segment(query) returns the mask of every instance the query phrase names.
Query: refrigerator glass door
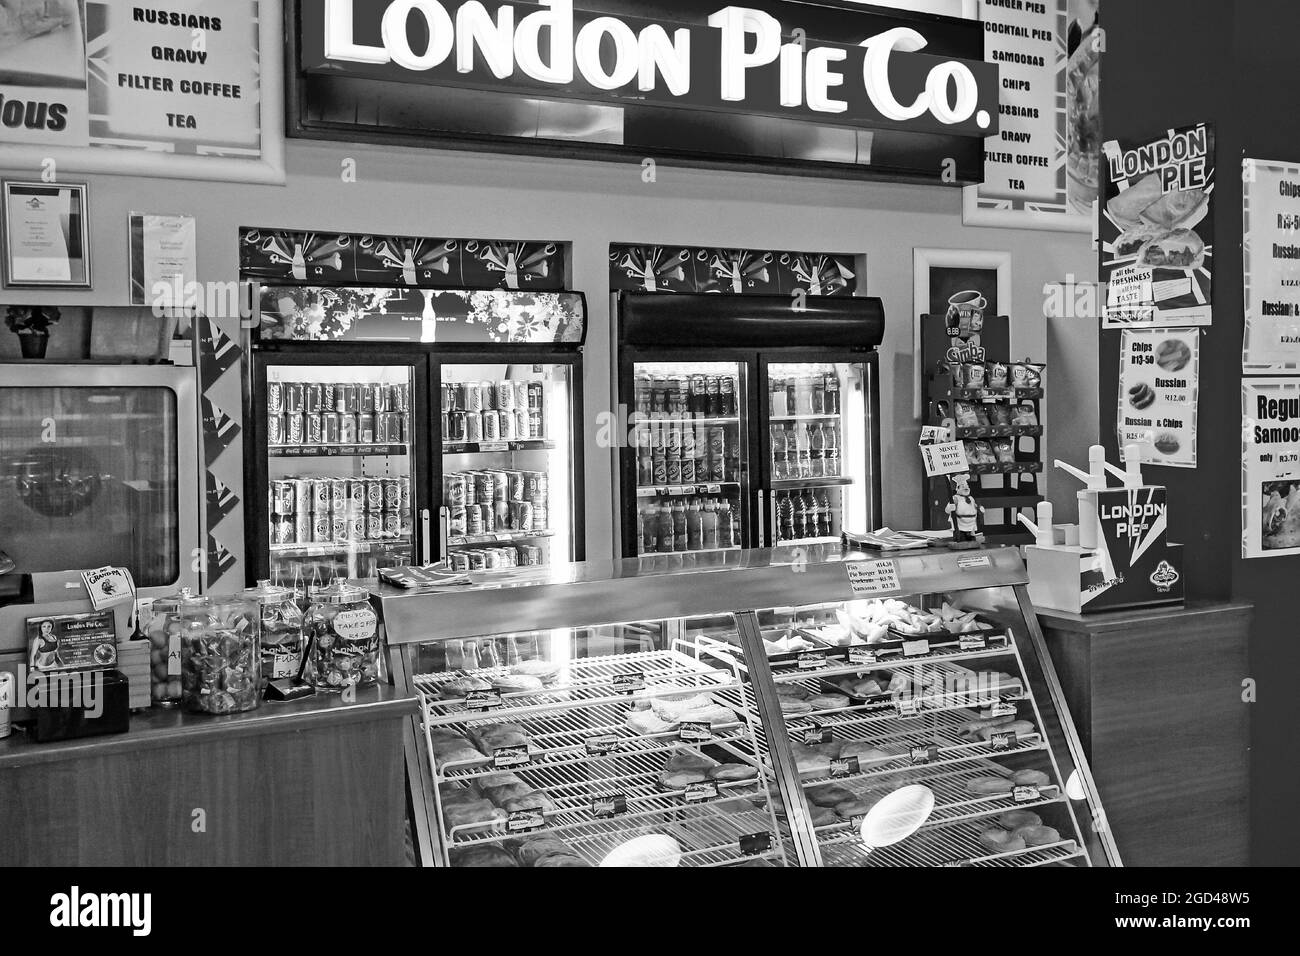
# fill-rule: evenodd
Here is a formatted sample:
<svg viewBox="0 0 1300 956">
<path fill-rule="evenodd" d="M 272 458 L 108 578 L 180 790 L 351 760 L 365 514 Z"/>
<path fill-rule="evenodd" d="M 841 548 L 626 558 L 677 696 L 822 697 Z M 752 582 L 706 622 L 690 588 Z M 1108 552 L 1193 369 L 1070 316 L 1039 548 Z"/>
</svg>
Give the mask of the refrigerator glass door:
<svg viewBox="0 0 1300 956">
<path fill-rule="evenodd" d="M 637 554 L 694 553 L 738 549 L 746 543 L 744 523 L 749 485 L 747 364 L 739 362 L 686 362 L 634 362 L 634 397 L 632 437 L 636 459 Z"/>
<path fill-rule="evenodd" d="M 767 368 L 767 394 L 764 406 L 768 416 L 770 494 L 767 501 L 770 541 L 772 545 L 830 543 L 836 541 L 844 528 L 855 531 L 870 530 L 868 454 L 869 427 L 865 368 L 862 363 L 828 362 L 771 363 Z"/>
<path fill-rule="evenodd" d="M 327 583 L 335 577 L 374 578 L 378 569 L 414 563 L 412 495 L 413 469 L 412 418 L 413 370 L 411 366 L 285 365 L 268 364 L 266 397 L 271 576 L 278 583 L 299 588 Z"/>
<path fill-rule="evenodd" d="M 439 505 L 441 554 L 457 570 L 491 570 L 567 562 L 574 559 L 574 502 L 573 367 L 567 364 L 444 364 L 440 366 L 440 429 L 442 448 L 442 485 Z"/>
</svg>

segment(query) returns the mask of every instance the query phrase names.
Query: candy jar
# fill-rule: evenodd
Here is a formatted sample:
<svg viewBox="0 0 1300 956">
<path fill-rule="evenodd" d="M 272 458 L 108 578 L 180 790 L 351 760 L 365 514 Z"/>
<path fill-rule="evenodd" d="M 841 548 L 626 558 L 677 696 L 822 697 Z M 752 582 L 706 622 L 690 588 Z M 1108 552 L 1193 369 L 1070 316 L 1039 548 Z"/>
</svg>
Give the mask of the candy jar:
<svg viewBox="0 0 1300 956">
<path fill-rule="evenodd" d="M 260 620 L 256 607 L 236 596 L 195 598 L 181 603 L 179 611 L 181 622 L 183 706 L 189 711 L 214 714 L 228 714 L 256 709 L 260 698 L 260 659 L 259 640 Z"/>
<path fill-rule="evenodd" d="M 315 601 L 308 611 L 303 627 L 308 637 L 310 661 L 306 672 L 308 680 L 319 690 L 339 691 L 348 685 L 364 686 L 375 682 L 378 675 L 379 642 L 377 617 L 369 602 L 367 590 L 341 581 L 315 592 Z"/>
<path fill-rule="evenodd" d="M 169 707 L 179 705 L 182 696 L 181 679 L 181 621 L 179 610 L 182 603 L 193 598 L 190 588 L 182 588 L 178 593 L 154 599 L 150 608 L 148 622 L 144 630 L 150 644 L 150 663 L 151 701 L 153 705 Z"/>
<path fill-rule="evenodd" d="M 268 580 L 259 580 L 257 587 L 241 591 L 241 598 L 257 609 L 260 625 L 261 676 L 263 683 L 275 679 L 296 677 L 300 669 L 304 645 L 303 616 L 294 599 L 295 595 L 292 589 L 274 585 Z"/>
</svg>

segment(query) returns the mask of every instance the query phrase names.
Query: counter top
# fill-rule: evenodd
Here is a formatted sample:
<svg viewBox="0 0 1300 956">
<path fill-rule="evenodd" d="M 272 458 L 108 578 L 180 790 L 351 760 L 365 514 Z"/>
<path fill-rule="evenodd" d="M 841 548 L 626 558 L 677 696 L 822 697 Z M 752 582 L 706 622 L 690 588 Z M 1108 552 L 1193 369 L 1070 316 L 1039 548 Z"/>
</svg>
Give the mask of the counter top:
<svg viewBox="0 0 1300 956">
<path fill-rule="evenodd" d="M 290 702 L 263 702 L 257 710 L 222 716 L 183 713 L 179 708 L 152 708 L 132 715 L 128 732 L 40 744 L 16 726 L 11 736 L 0 741 L 0 770 L 82 758 L 196 743 L 215 738 L 224 739 L 286 733 L 335 725 L 365 722 L 417 712 L 416 698 L 403 695 L 390 685 L 380 684 L 360 690 L 354 703 L 345 704 L 339 694 L 318 694 L 305 700 Z"/>
<path fill-rule="evenodd" d="M 1050 609 L 1035 609 L 1042 627 L 1069 632 L 1092 633 L 1101 633 L 1128 629 L 1144 623 L 1163 623 L 1173 619 L 1189 619 L 1209 614 L 1236 613 L 1251 613 L 1254 605 L 1247 603 L 1231 602 L 1191 601 L 1181 605 L 1161 605 L 1144 608 L 1136 608 L 1089 614 L 1078 614 Z"/>
</svg>

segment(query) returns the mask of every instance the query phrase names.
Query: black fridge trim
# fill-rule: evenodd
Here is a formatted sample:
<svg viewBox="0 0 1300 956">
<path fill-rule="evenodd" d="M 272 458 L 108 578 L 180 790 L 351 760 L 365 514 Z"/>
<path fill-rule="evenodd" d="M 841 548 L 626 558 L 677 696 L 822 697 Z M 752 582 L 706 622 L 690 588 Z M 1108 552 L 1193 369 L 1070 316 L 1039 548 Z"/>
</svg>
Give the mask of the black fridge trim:
<svg viewBox="0 0 1300 956">
<path fill-rule="evenodd" d="M 786 296 L 757 296 L 710 294 L 667 294 L 636 292 L 617 293 L 618 341 L 621 348 L 722 348 L 760 350 L 794 348 L 821 348 L 845 351 L 867 351 L 876 349 L 883 340 L 885 317 L 881 299 L 862 297 L 794 295 Z"/>
</svg>

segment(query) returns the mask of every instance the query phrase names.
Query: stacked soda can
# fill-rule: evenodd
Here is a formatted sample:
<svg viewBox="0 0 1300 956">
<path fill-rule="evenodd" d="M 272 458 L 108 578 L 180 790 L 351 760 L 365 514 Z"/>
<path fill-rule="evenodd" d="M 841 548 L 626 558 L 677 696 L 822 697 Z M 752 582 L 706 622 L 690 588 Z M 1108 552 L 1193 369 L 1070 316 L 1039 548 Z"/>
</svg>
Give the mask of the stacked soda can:
<svg viewBox="0 0 1300 956">
<path fill-rule="evenodd" d="M 270 541 L 273 545 L 372 541 L 391 539 L 410 534 L 410 481 L 405 477 L 298 476 L 271 481 L 269 492 Z"/>
<path fill-rule="evenodd" d="M 443 501 L 449 512 L 450 527 L 449 534 L 452 538 L 510 531 L 527 533 L 546 531 L 549 525 L 549 479 L 545 473 L 513 470 L 480 470 L 448 473 L 444 476 Z"/>
<path fill-rule="evenodd" d="M 268 381 L 267 386 L 267 441 L 269 445 L 402 444 L 410 440 L 409 421 L 410 397 L 408 384 L 362 383 L 305 383 Z"/>
<path fill-rule="evenodd" d="M 474 382 L 450 382 L 441 384 L 441 423 L 444 443 L 470 443 L 535 440 L 545 438 L 542 382 L 501 380 Z"/>
<path fill-rule="evenodd" d="M 448 557 L 453 571 L 491 570 L 506 568 L 539 566 L 545 564 L 545 551 L 541 546 L 521 544 L 510 546 L 463 549 L 453 550 Z"/>
</svg>

